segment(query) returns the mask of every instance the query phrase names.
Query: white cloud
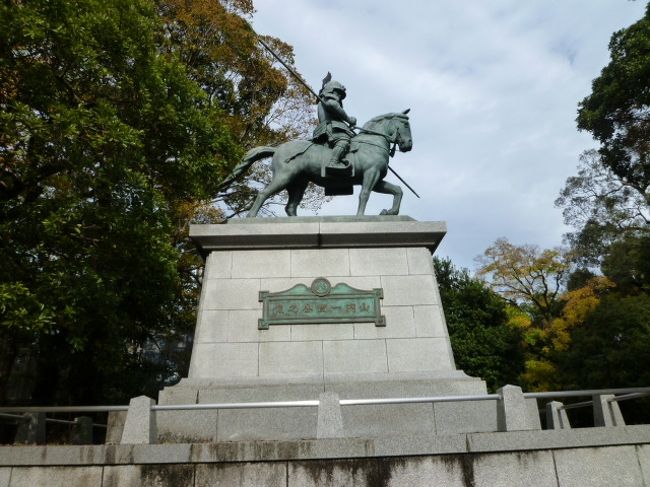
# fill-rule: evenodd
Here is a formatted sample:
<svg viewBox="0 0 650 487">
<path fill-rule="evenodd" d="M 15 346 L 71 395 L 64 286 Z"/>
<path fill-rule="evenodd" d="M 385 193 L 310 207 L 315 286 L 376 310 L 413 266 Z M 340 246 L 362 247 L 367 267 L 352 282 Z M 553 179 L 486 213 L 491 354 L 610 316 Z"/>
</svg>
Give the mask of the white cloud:
<svg viewBox="0 0 650 487">
<path fill-rule="evenodd" d="M 516 242 L 552 246 L 560 244 L 564 228 L 560 211 L 552 205 L 567 176 L 574 174 L 579 153 L 594 145 L 588 134 L 579 134 L 574 126 L 578 101 L 590 92 L 590 83 L 608 61 L 607 45 L 611 34 L 643 16 L 644 2 L 600 0 L 529 0 L 525 2 L 510 0 L 453 0 L 388 2 L 328 0 L 257 0 L 253 26 L 261 33 L 274 35 L 294 45 L 298 70 L 317 88 L 328 70 L 349 89 L 345 108 L 361 122 L 381 113 L 412 107 L 411 117 L 414 151 L 396 156 L 391 165 L 423 196 L 420 200 L 406 192 L 401 213 L 422 220 L 446 220 L 450 229 L 439 251 L 461 265 L 473 267 L 473 258 L 502 235 Z M 357 196 L 333 200 L 320 214 L 355 214 Z M 377 213 L 391 202 L 387 196 L 372 195 L 367 213 Z"/>
</svg>

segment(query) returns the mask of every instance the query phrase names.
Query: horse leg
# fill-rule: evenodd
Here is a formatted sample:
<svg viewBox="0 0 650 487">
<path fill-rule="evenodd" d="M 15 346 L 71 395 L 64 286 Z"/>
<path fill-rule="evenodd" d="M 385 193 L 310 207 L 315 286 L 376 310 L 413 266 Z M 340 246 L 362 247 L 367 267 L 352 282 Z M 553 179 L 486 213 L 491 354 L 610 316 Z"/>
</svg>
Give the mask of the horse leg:
<svg viewBox="0 0 650 487">
<path fill-rule="evenodd" d="M 379 193 L 386 194 L 392 194 L 394 198 L 393 197 L 393 202 L 392 207 L 388 210 L 385 209 L 381 211 L 380 215 L 397 215 L 399 212 L 403 192 L 400 186 L 391 183 L 383 180 L 380 180 L 374 188 L 374 191 Z"/>
<path fill-rule="evenodd" d="M 290 185 L 287 189 L 289 194 L 288 204 L 285 206 L 285 210 L 288 216 L 297 216 L 297 208 L 303 198 L 308 182 L 305 180 Z"/>
<path fill-rule="evenodd" d="M 259 193 L 247 216 L 248 217 L 255 217 L 266 200 L 284 189 L 286 189 L 290 182 L 290 174 L 278 174 L 276 173 L 270 183 L 263 189 Z"/>
<path fill-rule="evenodd" d="M 367 203 L 370 195 L 373 190 L 379 179 L 380 175 L 379 171 L 375 169 L 369 169 L 364 172 L 362 186 L 359 197 L 359 204 L 357 214 L 358 217 L 364 215 Z"/>
</svg>

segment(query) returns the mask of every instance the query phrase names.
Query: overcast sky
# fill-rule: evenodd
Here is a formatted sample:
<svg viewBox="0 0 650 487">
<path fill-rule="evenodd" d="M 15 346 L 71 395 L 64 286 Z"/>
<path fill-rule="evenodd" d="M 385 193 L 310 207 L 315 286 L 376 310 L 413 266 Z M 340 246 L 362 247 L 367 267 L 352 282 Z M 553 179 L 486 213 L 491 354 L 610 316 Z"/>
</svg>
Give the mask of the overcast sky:
<svg viewBox="0 0 650 487">
<path fill-rule="evenodd" d="M 422 195 L 420 200 L 406 190 L 400 213 L 423 221 L 446 220 L 449 231 L 436 255 L 448 256 L 458 265 L 474 269 L 474 258 L 501 236 L 517 244 L 528 243 L 549 247 L 560 245 L 567 228 L 554 201 L 566 178 L 574 174 L 581 151 L 596 146 L 588 133 L 578 133 L 575 124 L 577 103 L 590 92 L 590 84 L 610 58 L 607 47 L 611 34 L 641 18 L 647 2 L 622 0 L 439 0 L 427 1 L 335 0 L 257 0 L 253 24 L 258 33 L 276 36 L 294 46 L 297 67 L 315 90 L 328 70 L 347 87 L 346 110 L 362 123 L 379 114 L 411 108 L 411 123 L 414 145 L 410 153 L 398 153 L 390 165 Z M 357 195 L 336 198 L 321 209 L 320 215 L 350 215 L 356 213 Z M 372 194 L 367 213 L 376 214 L 391 203 L 389 196 Z M 391 174 L 386 179 L 399 183 Z"/>
</svg>

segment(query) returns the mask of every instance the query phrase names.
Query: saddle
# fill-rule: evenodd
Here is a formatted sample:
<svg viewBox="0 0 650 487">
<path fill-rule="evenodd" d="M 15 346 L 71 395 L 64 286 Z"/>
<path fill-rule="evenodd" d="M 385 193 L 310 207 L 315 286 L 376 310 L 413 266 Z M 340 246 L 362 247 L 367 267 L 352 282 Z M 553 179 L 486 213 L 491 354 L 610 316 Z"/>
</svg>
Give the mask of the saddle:
<svg viewBox="0 0 650 487">
<path fill-rule="evenodd" d="M 349 149 L 343 160 L 349 166 L 345 168 L 336 168 L 328 167 L 321 176 L 329 182 L 336 182 L 336 184 L 325 184 L 325 195 L 329 196 L 348 195 L 353 195 L 353 188 L 352 179 L 355 175 L 355 167 L 349 155 L 359 150 L 359 144 L 355 142 L 353 138 Z M 295 141 L 294 151 L 287 155 L 284 162 L 287 163 L 306 152 L 311 146 L 316 144 L 314 141 L 304 140 Z M 317 144 L 326 147 L 331 151 L 326 143 L 324 144 Z"/>
</svg>

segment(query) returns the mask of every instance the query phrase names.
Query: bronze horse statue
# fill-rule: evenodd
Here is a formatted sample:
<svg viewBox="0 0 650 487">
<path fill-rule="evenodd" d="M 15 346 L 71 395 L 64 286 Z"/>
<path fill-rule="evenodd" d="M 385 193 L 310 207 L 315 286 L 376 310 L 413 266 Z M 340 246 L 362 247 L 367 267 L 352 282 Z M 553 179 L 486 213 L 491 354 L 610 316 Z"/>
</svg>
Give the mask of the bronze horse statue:
<svg viewBox="0 0 650 487">
<path fill-rule="evenodd" d="M 323 162 L 329 159 L 331 151 L 326 145 L 319 145 L 307 140 L 290 141 L 275 147 L 264 146 L 254 148 L 247 153 L 242 161 L 225 180 L 221 187 L 227 186 L 258 160 L 272 156 L 272 165 L 273 177 L 269 184 L 260 191 L 247 217 L 255 217 L 266 200 L 281 191 L 287 189 L 289 196 L 285 210 L 288 216 L 296 216 L 296 210 L 303 197 L 308 184 L 312 182 L 325 188 L 327 194 L 352 194 L 352 185 L 361 185 L 357 215 L 364 215 L 371 191 L 393 195 L 393 203 L 390 209 L 381 211 L 381 215 L 398 215 L 402 194 L 400 186 L 384 181 L 388 168 L 389 159 L 393 152 L 391 145 L 396 145 L 402 153 L 412 149 L 412 140 L 408 114 L 409 110 L 399 113 L 389 113 L 375 117 L 367 122 L 361 129 L 361 133 L 353 138 L 346 159 L 352 169 L 352 175 L 322 177 Z"/>
</svg>

